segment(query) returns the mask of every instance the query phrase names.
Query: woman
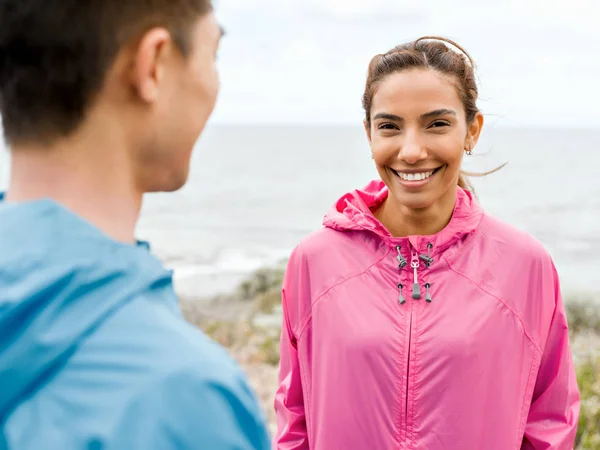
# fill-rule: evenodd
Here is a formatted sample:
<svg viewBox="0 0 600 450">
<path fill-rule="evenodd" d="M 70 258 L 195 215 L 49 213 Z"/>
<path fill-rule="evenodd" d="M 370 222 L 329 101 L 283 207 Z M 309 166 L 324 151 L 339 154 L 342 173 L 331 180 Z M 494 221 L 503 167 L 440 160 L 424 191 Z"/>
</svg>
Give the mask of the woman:
<svg viewBox="0 0 600 450">
<path fill-rule="evenodd" d="M 462 157 L 474 149 L 484 122 L 476 104 L 478 93 L 471 59 L 455 42 L 427 37 L 395 48 L 371 61 L 363 100 L 366 132 L 380 179 L 342 197 L 325 217 L 324 228 L 303 240 L 291 255 L 283 287 L 284 324 L 281 341 L 280 383 L 275 400 L 278 423 L 275 448 L 283 450 L 380 450 L 403 449 L 451 450 L 572 449 L 579 415 L 579 396 L 569 345 L 567 323 L 556 271 L 548 252 L 535 239 L 484 213 L 460 174 Z"/>
</svg>

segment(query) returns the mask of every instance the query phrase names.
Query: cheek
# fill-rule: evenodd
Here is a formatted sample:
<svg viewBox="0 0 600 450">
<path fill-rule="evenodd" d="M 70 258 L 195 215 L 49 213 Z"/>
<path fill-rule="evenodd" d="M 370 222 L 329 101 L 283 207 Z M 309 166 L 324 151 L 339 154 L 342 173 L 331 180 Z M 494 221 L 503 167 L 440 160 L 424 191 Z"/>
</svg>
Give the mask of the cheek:
<svg viewBox="0 0 600 450">
<path fill-rule="evenodd" d="M 464 143 L 458 133 L 450 133 L 446 135 L 432 135 L 426 144 L 430 158 L 437 160 L 451 166 L 458 166 L 461 162 L 464 149 Z"/>
<path fill-rule="evenodd" d="M 385 138 L 379 137 L 374 137 L 371 142 L 371 149 L 375 163 L 378 165 L 385 165 L 389 163 L 391 159 L 397 158 L 399 151 L 399 143 L 394 138 L 390 137 Z"/>
<path fill-rule="evenodd" d="M 186 82 L 181 84 L 181 88 L 179 94 L 181 100 L 181 104 L 185 109 L 180 118 L 186 117 L 190 127 L 190 132 L 197 135 L 203 128 L 215 106 L 219 87 L 219 80 L 214 61 L 206 61 L 206 58 L 203 62 L 195 63 L 187 77 Z"/>
<path fill-rule="evenodd" d="M 219 78 L 216 64 L 212 56 L 203 58 L 203 61 L 198 64 L 196 74 L 197 86 L 198 92 L 205 102 L 211 105 L 215 104 L 219 88 Z"/>
<path fill-rule="evenodd" d="M 457 142 L 453 140 L 449 142 L 444 146 L 439 149 L 439 155 L 441 160 L 443 158 L 448 165 L 459 167 L 462 161 L 462 157 L 464 152 L 463 146 L 461 142 Z"/>
</svg>

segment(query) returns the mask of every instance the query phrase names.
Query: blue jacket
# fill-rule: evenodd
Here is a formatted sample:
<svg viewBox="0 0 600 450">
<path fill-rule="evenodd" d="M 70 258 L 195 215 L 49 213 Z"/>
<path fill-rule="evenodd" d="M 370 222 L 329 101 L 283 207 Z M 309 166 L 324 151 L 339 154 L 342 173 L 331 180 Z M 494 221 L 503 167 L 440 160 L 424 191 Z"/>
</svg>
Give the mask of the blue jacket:
<svg viewBox="0 0 600 450">
<path fill-rule="evenodd" d="M 269 439 L 262 410 L 242 371 L 221 348 L 181 317 L 170 274 L 143 244 L 129 245 L 116 242 L 68 210 L 49 200 L 14 204 L 3 202 L 0 195 L 0 450 L 54 450 L 89 449 L 122 450 L 187 449 L 232 450 L 269 449 Z"/>
</svg>

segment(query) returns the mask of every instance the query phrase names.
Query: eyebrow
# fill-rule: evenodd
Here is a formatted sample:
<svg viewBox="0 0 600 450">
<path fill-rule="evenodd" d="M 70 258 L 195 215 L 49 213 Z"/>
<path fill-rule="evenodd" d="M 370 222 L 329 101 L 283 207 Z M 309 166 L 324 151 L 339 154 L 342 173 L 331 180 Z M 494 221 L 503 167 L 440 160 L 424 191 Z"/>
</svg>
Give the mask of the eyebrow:
<svg viewBox="0 0 600 450">
<path fill-rule="evenodd" d="M 435 110 L 424 114 L 420 117 L 423 118 L 428 118 L 446 115 L 450 115 L 455 116 L 457 115 L 455 111 L 450 109 L 446 109 L 442 108 L 442 109 Z"/>
<path fill-rule="evenodd" d="M 438 109 L 421 115 L 421 118 L 424 119 L 446 115 L 450 115 L 455 116 L 457 115 L 455 111 L 450 109 Z M 373 120 L 382 119 L 390 120 L 400 122 L 405 120 L 401 117 L 393 114 L 385 113 L 377 113 L 373 118 Z"/>
</svg>

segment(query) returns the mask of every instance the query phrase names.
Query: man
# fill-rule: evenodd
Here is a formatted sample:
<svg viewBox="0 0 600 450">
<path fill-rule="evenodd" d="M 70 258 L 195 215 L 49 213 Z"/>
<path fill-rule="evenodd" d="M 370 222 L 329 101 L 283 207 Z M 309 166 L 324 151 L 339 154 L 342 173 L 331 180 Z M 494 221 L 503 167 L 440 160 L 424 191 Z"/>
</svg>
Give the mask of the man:
<svg viewBox="0 0 600 450">
<path fill-rule="evenodd" d="M 192 149 L 214 107 L 218 89 L 215 59 L 221 33 L 208 0 L 0 0 L 0 105 L 5 137 L 11 151 L 11 176 L 9 188 L 0 203 L 0 450 L 55 449 L 197 449 L 224 450 L 268 449 L 269 441 L 262 413 L 243 373 L 224 351 L 181 318 L 170 274 L 133 235 L 144 192 L 175 191 L 185 184 Z"/>
</svg>

